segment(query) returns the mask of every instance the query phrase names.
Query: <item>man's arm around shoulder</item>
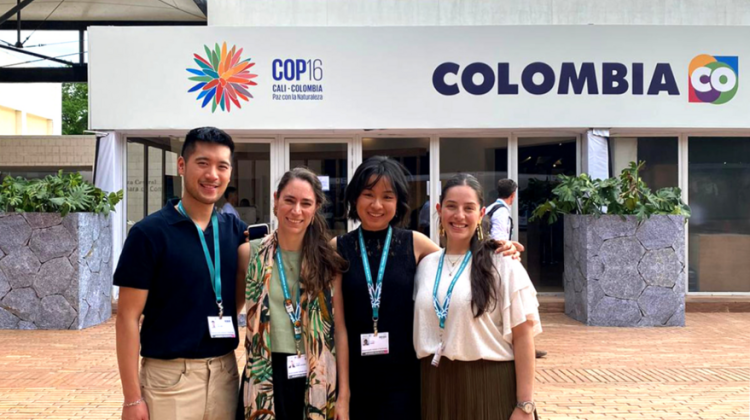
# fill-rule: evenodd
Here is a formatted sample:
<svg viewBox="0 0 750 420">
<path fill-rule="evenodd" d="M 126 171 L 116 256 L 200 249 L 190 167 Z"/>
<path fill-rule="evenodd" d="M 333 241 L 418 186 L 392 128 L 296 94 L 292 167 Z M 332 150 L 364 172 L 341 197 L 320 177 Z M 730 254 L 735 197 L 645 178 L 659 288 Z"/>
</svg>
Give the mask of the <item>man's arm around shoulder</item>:
<svg viewBox="0 0 750 420">
<path fill-rule="evenodd" d="M 136 405 L 124 406 L 122 416 L 123 420 L 149 420 L 148 409 L 144 400 L 142 402 L 141 386 L 139 376 L 139 362 L 140 340 L 139 330 L 140 318 L 143 312 L 148 294 L 148 290 L 125 287 L 121 287 L 120 291 L 116 321 L 116 341 L 118 365 L 122 384 L 125 405 L 140 401 Z"/>
</svg>

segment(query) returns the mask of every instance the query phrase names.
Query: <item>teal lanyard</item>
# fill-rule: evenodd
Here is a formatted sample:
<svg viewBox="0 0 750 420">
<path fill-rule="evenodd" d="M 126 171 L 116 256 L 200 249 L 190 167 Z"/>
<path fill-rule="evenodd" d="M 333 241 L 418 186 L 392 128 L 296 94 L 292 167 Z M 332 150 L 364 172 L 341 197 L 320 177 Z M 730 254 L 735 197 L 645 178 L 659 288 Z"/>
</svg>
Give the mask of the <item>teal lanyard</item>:
<svg viewBox="0 0 750 420">
<path fill-rule="evenodd" d="M 219 225 L 217 213 L 214 208 L 211 220 L 214 240 L 214 261 L 212 262 L 203 231 L 199 225 L 195 223 L 205 256 L 209 271 L 211 284 L 215 293 L 217 305 L 219 309 L 219 317 L 223 318 L 223 306 L 221 290 L 221 279 L 219 233 Z M 180 200 L 178 207 L 179 212 L 186 217 L 190 218 L 184 208 Z"/>
<path fill-rule="evenodd" d="M 468 250 L 459 268 L 449 286 L 443 305 L 440 305 L 437 295 L 442 273 L 442 270 L 446 252 L 445 250 L 440 258 L 434 286 L 433 291 L 433 306 L 440 323 L 441 333 L 445 326 L 445 322 L 447 318 L 449 308 L 452 294 L 456 283 L 470 260 L 472 255 L 471 251 Z"/>
<path fill-rule="evenodd" d="M 277 245 L 276 252 L 276 258 L 278 267 L 278 271 L 284 297 L 284 302 L 285 308 L 292 325 L 297 353 L 299 356 L 300 352 L 300 344 L 302 336 L 301 316 L 300 297 L 300 288 L 298 286 L 296 308 L 293 306 L 291 296 L 288 285 L 281 252 L 279 247 Z"/>
<path fill-rule="evenodd" d="M 379 309 L 381 301 L 382 285 L 385 270 L 392 236 L 392 227 L 389 225 L 384 247 L 382 253 L 378 273 L 377 282 L 375 285 L 373 281 L 368 257 L 361 226 L 358 230 L 359 241 L 361 258 L 363 263 L 365 276 L 367 281 L 373 316 L 372 314 L 374 332 L 377 337 L 378 331 L 377 327 L 379 316 Z"/>
</svg>

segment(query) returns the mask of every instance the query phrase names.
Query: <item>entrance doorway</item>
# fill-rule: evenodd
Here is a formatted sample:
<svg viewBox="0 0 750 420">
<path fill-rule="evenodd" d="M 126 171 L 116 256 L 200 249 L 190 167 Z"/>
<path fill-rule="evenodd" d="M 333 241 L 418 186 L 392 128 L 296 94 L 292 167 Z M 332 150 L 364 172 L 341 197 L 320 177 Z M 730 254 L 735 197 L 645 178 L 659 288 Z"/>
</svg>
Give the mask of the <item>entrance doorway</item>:
<svg viewBox="0 0 750 420">
<path fill-rule="evenodd" d="M 322 183 L 327 202 L 323 209 L 323 213 L 332 235 L 342 235 L 348 232 L 349 228 L 347 218 L 344 192 L 350 176 L 348 168 L 350 152 L 350 139 L 286 139 L 285 144 L 286 170 L 301 166 L 308 168 L 317 174 Z"/>
<path fill-rule="evenodd" d="M 552 197 L 552 189 L 558 184 L 557 175 L 575 176 L 577 167 L 576 160 L 576 137 L 566 137 L 562 138 L 518 138 L 518 176 L 519 240 L 527 249 L 522 260 L 538 292 L 563 292 L 563 259 L 564 242 L 562 218 L 550 225 L 544 220 L 529 222 L 533 210 L 539 205 Z"/>
</svg>

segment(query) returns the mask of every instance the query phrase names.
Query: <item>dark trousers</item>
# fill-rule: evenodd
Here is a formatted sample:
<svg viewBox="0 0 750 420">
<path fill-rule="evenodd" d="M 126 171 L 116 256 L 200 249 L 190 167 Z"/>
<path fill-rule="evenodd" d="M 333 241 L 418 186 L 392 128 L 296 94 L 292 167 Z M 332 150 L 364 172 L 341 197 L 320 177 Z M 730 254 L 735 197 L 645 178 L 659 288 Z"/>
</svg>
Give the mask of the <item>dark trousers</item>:
<svg viewBox="0 0 750 420">
<path fill-rule="evenodd" d="M 292 354 L 278 353 L 273 352 L 272 357 L 273 380 L 274 396 L 274 408 L 276 420 L 304 420 L 304 404 L 307 378 L 303 377 L 292 379 L 288 379 L 287 374 L 287 357 Z"/>
</svg>

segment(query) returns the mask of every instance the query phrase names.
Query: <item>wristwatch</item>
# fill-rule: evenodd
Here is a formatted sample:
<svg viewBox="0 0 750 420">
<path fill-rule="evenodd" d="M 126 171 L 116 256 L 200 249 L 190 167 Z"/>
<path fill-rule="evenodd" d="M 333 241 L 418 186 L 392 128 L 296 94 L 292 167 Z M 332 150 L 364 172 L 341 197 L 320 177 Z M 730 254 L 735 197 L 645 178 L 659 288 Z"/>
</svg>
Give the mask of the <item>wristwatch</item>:
<svg viewBox="0 0 750 420">
<path fill-rule="evenodd" d="M 527 414 L 530 414 L 534 412 L 536 408 L 535 403 L 532 401 L 527 401 L 525 402 L 518 402 L 516 406 L 516 407 L 520 409 Z"/>
</svg>

